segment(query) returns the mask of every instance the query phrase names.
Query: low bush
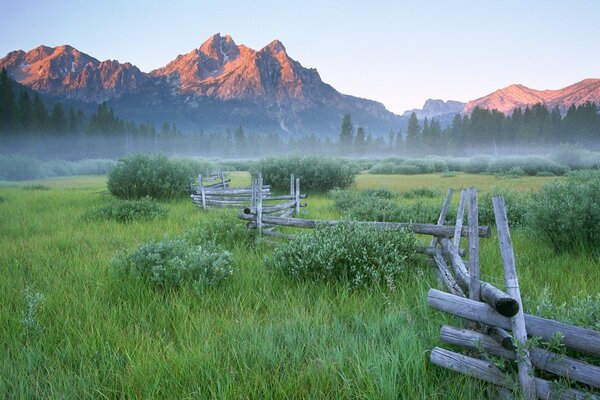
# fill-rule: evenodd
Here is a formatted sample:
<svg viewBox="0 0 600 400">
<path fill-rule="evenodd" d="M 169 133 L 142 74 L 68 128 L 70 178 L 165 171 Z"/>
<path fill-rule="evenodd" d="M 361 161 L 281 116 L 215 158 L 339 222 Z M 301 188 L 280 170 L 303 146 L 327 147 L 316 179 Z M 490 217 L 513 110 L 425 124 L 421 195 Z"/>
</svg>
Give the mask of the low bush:
<svg viewBox="0 0 600 400">
<path fill-rule="evenodd" d="M 374 174 L 396 174 L 397 172 L 397 165 L 391 162 L 386 162 L 382 163 L 378 163 L 374 165 L 369 169 L 369 173 Z"/>
<path fill-rule="evenodd" d="M 162 241 L 146 243 L 129 253 L 121 252 L 114 257 L 111 264 L 116 271 L 124 276 L 132 276 L 143 281 L 161 288 L 176 288 L 187 285 L 200 289 L 206 286 L 216 286 L 225 280 L 233 274 L 233 257 L 231 253 L 223 250 L 212 242 L 208 242 L 195 246 L 191 246 L 183 239 L 170 239 L 166 237 Z"/>
<path fill-rule="evenodd" d="M 349 289 L 359 289 L 377 285 L 386 285 L 391 289 L 399 279 L 414 271 L 416 238 L 412 233 L 407 231 L 388 231 L 357 224 L 341 224 L 333 227 L 320 226 L 311 234 L 300 235 L 297 239 L 275 249 L 273 256 L 267 260 L 267 266 L 272 270 L 298 280 L 307 280 L 321 282 L 341 282 L 347 285 Z"/>
<path fill-rule="evenodd" d="M 261 160 L 252 166 L 251 171 L 252 175 L 256 176 L 260 170 L 262 173 L 264 183 L 272 185 L 273 189 L 281 191 L 289 191 L 290 183 L 290 174 L 294 174 L 296 178 L 300 178 L 300 186 L 302 192 L 322 192 L 337 188 L 346 188 L 352 184 L 358 171 L 357 165 L 353 162 L 349 160 L 318 156 L 301 157 L 295 156 L 293 157 L 271 157 Z"/>
<path fill-rule="evenodd" d="M 171 161 L 164 156 L 156 154 L 137 154 L 122 158 L 109 173 L 107 185 L 110 193 L 121 199 L 136 199 L 148 196 L 157 199 L 170 199 L 186 195 L 189 187 L 189 182 L 199 171 L 194 168 L 202 166 L 187 160 L 179 160 Z"/>
<path fill-rule="evenodd" d="M 466 160 L 463 167 L 463 172 L 474 173 L 481 173 L 486 172 L 492 160 L 492 156 L 480 155 Z"/>
<path fill-rule="evenodd" d="M 429 223 L 436 223 L 441 209 L 441 204 L 433 204 L 429 202 L 421 202 L 399 203 L 393 200 L 387 193 L 367 190 L 363 191 L 347 191 L 340 190 L 331 192 L 334 201 L 333 207 L 339 211 L 344 219 L 356 221 L 402 222 Z M 447 218 L 448 221 L 455 219 L 456 212 L 450 208 Z"/>
<path fill-rule="evenodd" d="M 45 191 L 50 190 L 50 187 L 46 185 L 42 184 L 33 184 L 29 185 L 23 186 L 23 190 L 34 191 Z"/>
<path fill-rule="evenodd" d="M 239 220 L 227 210 L 219 210 L 223 212 L 216 215 L 214 213 L 202 221 L 187 230 L 184 236 L 187 242 L 193 245 L 199 245 L 206 242 L 214 242 L 230 250 L 239 245 L 249 246 L 254 243 L 254 238 L 252 234 Z"/>
<path fill-rule="evenodd" d="M 167 213 L 167 209 L 159 204 L 156 200 L 147 197 L 137 200 L 122 200 L 114 199 L 109 201 L 105 204 L 85 214 L 83 218 L 101 220 L 113 220 L 124 223 L 136 221 L 152 220 Z"/>
<path fill-rule="evenodd" d="M 409 199 L 420 198 L 432 198 L 436 197 L 441 196 L 441 192 L 437 189 L 428 187 L 422 187 L 420 188 L 415 188 L 403 193 L 402 192 L 402 197 Z"/>
<path fill-rule="evenodd" d="M 505 201 L 509 226 L 513 227 L 526 226 L 529 209 L 532 203 L 532 194 L 520 192 L 514 190 L 498 187 L 494 187 L 481 195 L 478 201 L 479 217 L 479 224 L 495 226 L 495 219 L 492 201 L 493 196 L 503 196 Z"/>
<path fill-rule="evenodd" d="M 570 174 L 568 179 L 561 181 L 557 180 L 546 184 L 535 196 L 530 208 L 529 218 L 532 228 L 537 232 L 538 236 L 543 238 L 558 252 L 583 250 L 591 253 L 599 251 L 600 245 L 600 171 L 593 171 L 589 170 Z"/>
<path fill-rule="evenodd" d="M 23 180 L 28 180 L 40 178 L 43 176 L 42 172 L 41 163 L 37 160 L 18 154 L 12 155 L 0 155 L 0 180 L 18 181 Z"/>
<path fill-rule="evenodd" d="M 489 165 L 487 169 L 488 173 L 503 175 L 522 176 L 526 175 L 533 176 L 543 172 L 548 172 L 554 175 L 563 175 L 567 173 L 569 169 L 567 166 L 558 163 L 548 158 L 540 156 L 512 156 L 508 157 L 504 157 L 493 160 Z"/>
<path fill-rule="evenodd" d="M 528 305 L 534 315 L 556 320 L 565 323 L 574 325 L 585 328 L 594 329 L 600 331 L 600 292 L 596 296 L 576 297 L 568 304 L 563 302 L 557 305 L 551 298 L 550 291 L 545 287 L 541 294 L 534 298 L 529 298 L 523 303 Z"/>
</svg>

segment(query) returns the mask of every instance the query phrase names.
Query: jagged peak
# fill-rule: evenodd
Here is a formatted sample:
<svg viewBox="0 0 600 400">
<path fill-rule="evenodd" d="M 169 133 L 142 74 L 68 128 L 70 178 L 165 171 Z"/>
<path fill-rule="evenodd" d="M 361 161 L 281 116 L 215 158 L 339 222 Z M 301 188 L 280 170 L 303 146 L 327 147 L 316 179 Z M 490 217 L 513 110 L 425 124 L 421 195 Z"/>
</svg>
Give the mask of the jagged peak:
<svg viewBox="0 0 600 400">
<path fill-rule="evenodd" d="M 275 39 L 262 49 L 263 50 L 268 50 L 274 53 L 276 53 L 281 52 L 286 53 L 286 49 L 282 42 L 280 40 L 276 39 Z"/>
</svg>

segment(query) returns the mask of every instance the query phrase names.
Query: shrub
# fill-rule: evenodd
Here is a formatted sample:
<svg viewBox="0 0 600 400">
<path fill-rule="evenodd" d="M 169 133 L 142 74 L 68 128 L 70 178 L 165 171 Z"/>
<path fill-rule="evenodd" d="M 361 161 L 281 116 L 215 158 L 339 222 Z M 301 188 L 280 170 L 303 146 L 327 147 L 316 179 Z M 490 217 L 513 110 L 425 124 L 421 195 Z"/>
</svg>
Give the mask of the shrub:
<svg viewBox="0 0 600 400">
<path fill-rule="evenodd" d="M 383 163 L 378 163 L 371 167 L 369 171 L 369 173 L 374 174 L 396 174 L 397 168 L 396 164 L 395 164 L 391 162 L 385 162 Z"/>
<path fill-rule="evenodd" d="M 422 202 L 403 204 L 394 201 L 386 194 L 368 190 L 362 191 L 339 191 L 331 191 L 334 202 L 333 207 L 340 211 L 344 219 L 356 221 L 404 222 L 429 223 L 436 223 L 441 209 L 441 205 Z M 450 208 L 447 218 L 449 220 L 455 219 L 456 212 Z"/>
<path fill-rule="evenodd" d="M 272 257 L 266 261 L 270 269 L 281 273 L 294 279 L 324 282 L 341 282 L 347 285 L 349 289 L 358 289 L 376 285 L 387 285 L 392 288 L 393 284 L 415 268 L 415 253 L 416 239 L 412 233 L 404 230 L 382 230 L 365 225 L 355 224 L 340 224 L 334 227 L 318 226 L 312 234 L 305 234 L 275 250 Z"/>
<path fill-rule="evenodd" d="M 169 199 L 186 195 L 189 185 L 189 181 L 196 173 L 191 163 L 180 161 L 170 161 L 165 156 L 154 154 L 137 154 L 122 158 L 114 168 L 109 172 L 107 185 L 110 192 L 115 196 L 122 199 L 135 199 L 148 196 L 157 199 Z"/>
<path fill-rule="evenodd" d="M 232 249 L 236 245 L 244 245 L 248 246 L 254 243 L 254 238 L 252 234 L 240 221 L 227 210 L 221 210 L 222 214 L 211 213 L 211 215 L 191 228 L 187 230 L 184 236 L 188 243 L 194 245 L 199 245 L 206 242 L 214 242 L 228 249 Z"/>
<path fill-rule="evenodd" d="M 571 174 L 567 180 L 548 183 L 534 196 L 534 201 L 531 206 L 529 215 L 532 228 L 558 252 L 583 250 L 592 253 L 600 247 L 600 171 L 583 171 L 579 173 Z"/>
<path fill-rule="evenodd" d="M 0 155 L 0 179 L 12 181 L 29 180 L 42 177 L 41 163 L 34 159 L 18 154 L 12 155 Z"/>
<path fill-rule="evenodd" d="M 534 315 L 556 320 L 565 323 L 574 325 L 585 328 L 594 329 L 600 331 L 600 292 L 595 296 L 575 297 L 570 304 L 564 302 L 557 305 L 552 301 L 548 288 L 544 288 L 542 292 L 538 297 L 526 299 L 524 304 L 528 304 Z"/>
<path fill-rule="evenodd" d="M 29 185 L 23 186 L 23 190 L 34 191 L 43 191 L 50 190 L 50 187 L 46 185 L 42 184 L 33 184 Z"/>
<path fill-rule="evenodd" d="M 288 191 L 290 183 L 290 174 L 294 174 L 296 178 L 300 178 L 300 183 L 301 191 L 306 192 L 321 192 L 330 190 L 336 188 L 345 188 L 351 185 L 354 181 L 355 175 L 359 172 L 356 164 L 349 160 L 318 156 L 302 157 L 295 156 L 286 158 L 276 157 L 271 157 L 261 160 L 254 165 L 250 171 L 254 177 L 261 170 L 265 184 L 271 184 L 273 189 L 283 191 Z"/>
<path fill-rule="evenodd" d="M 108 159 L 88 159 L 84 160 L 81 160 L 73 163 L 73 168 L 72 173 L 75 175 L 102 175 L 106 174 L 113 168 L 117 165 L 116 161 Z"/>
<path fill-rule="evenodd" d="M 513 156 L 499 158 L 491 162 L 487 168 L 487 172 L 497 174 L 520 176 L 526 175 L 533 176 L 541 172 L 549 172 L 555 175 L 564 175 L 569 169 L 564 165 L 559 164 L 551 159 L 539 156 L 529 156 L 525 157 Z"/>
<path fill-rule="evenodd" d="M 190 246 L 184 239 L 170 239 L 166 237 L 161 241 L 143 244 L 128 254 L 122 252 L 117 254 L 111 263 L 112 267 L 121 274 L 134 277 L 161 288 L 177 288 L 187 284 L 200 289 L 205 286 L 216 286 L 233 274 L 232 259 L 232 253 L 223 250 L 213 243 L 209 242 L 196 246 Z"/>
<path fill-rule="evenodd" d="M 480 156 L 475 156 L 467 160 L 464 164 L 463 171 L 471 173 L 481 173 L 486 171 L 493 157 L 484 155 L 478 155 Z"/>
<path fill-rule="evenodd" d="M 478 201 L 479 215 L 479 223 L 483 225 L 495 225 L 495 219 L 492 201 L 493 196 L 503 196 L 505 201 L 509 226 L 514 227 L 523 226 L 527 224 L 527 217 L 532 201 L 531 194 L 520 192 L 514 190 L 498 187 L 494 187 L 481 195 Z M 465 209 L 465 216 L 467 211 Z"/>
<path fill-rule="evenodd" d="M 415 188 L 403 193 L 402 192 L 402 197 L 409 199 L 419 198 L 423 197 L 428 198 L 432 198 L 440 196 L 441 192 L 437 189 L 432 188 L 428 187 L 422 187 L 420 188 Z"/>
<path fill-rule="evenodd" d="M 127 223 L 127 222 L 149 220 L 154 219 L 167 213 L 167 209 L 159 204 L 156 200 L 147 197 L 137 200 L 122 200 L 114 199 L 84 215 L 85 218 L 93 219 L 110 220 Z"/>
</svg>

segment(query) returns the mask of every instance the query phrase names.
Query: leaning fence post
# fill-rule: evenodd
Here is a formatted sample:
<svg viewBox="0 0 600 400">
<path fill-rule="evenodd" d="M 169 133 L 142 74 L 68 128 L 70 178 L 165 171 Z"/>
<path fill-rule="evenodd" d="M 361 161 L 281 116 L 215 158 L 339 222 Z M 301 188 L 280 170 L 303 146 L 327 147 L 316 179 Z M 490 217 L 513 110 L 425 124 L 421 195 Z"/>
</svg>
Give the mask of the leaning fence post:
<svg viewBox="0 0 600 400">
<path fill-rule="evenodd" d="M 255 179 L 252 180 L 251 199 L 251 209 L 255 209 L 256 205 L 256 184 L 257 180 Z"/>
<path fill-rule="evenodd" d="M 480 301 L 480 275 L 479 252 L 479 237 L 478 233 L 479 229 L 478 222 L 478 213 L 477 192 L 477 188 L 469 188 L 467 192 L 468 194 L 468 224 L 469 238 L 468 269 L 470 278 L 469 287 L 469 298 L 473 300 Z"/>
<path fill-rule="evenodd" d="M 256 216 L 257 220 L 256 219 L 259 236 L 262 234 L 262 212 L 263 190 L 263 182 L 262 173 L 259 173 L 258 176 L 257 188 L 258 192 L 257 197 L 257 212 Z"/>
<path fill-rule="evenodd" d="M 510 235 L 504 198 L 501 196 L 497 196 L 492 199 L 501 255 L 503 266 L 507 293 L 519 303 L 519 310 L 517 314 L 511 318 L 511 324 L 518 356 L 517 361 L 519 378 L 525 400 L 536 399 L 536 390 L 531 361 L 529 351 L 526 346 L 527 338 L 527 334 L 522 303 L 516 270 L 514 251 Z"/>
<path fill-rule="evenodd" d="M 224 175 L 223 171 L 221 171 L 220 174 L 222 186 L 224 188 L 226 187 Z"/>
<path fill-rule="evenodd" d="M 444 225 L 444 222 L 446 218 L 448 210 L 451 204 L 453 195 L 453 189 L 449 188 L 447 194 L 439 217 L 436 225 L 440 226 Z M 434 236 L 431 241 L 430 245 L 431 247 L 435 247 L 438 242 L 438 237 Z"/>
<path fill-rule="evenodd" d="M 296 178 L 295 198 L 295 206 L 296 216 L 299 216 L 300 212 L 300 178 Z"/>
<path fill-rule="evenodd" d="M 205 211 L 206 209 L 206 200 L 204 187 L 203 182 L 203 178 L 202 174 L 199 174 L 198 178 L 201 192 L 202 206 Z"/>
<path fill-rule="evenodd" d="M 467 197 L 467 194 L 465 190 L 462 190 L 460 199 L 458 207 L 455 229 L 453 241 L 454 248 L 459 251 L 460 242 L 463 223 L 464 217 L 465 205 Z"/>
<path fill-rule="evenodd" d="M 293 197 L 294 195 L 294 174 L 291 174 L 290 177 L 290 197 Z"/>
</svg>

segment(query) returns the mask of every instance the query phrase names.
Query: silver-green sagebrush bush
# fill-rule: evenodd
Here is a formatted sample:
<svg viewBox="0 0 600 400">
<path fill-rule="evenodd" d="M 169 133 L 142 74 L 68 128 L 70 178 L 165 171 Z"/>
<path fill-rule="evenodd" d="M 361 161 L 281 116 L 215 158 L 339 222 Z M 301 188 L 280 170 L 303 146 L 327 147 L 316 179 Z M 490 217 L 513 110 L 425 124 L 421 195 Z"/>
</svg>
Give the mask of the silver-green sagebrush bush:
<svg viewBox="0 0 600 400">
<path fill-rule="evenodd" d="M 268 267 L 272 270 L 294 279 L 322 282 L 341 282 L 347 285 L 349 289 L 359 289 L 379 285 L 386 285 L 392 288 L 394 283 L 414 271 L 417 266 L 415 255 L 416 238 L 413 233 L 406 230 L 383 230 L 362 224 L 343 223 L 335 226 L 318 226 L 312 234 L 302 235 L 285 245 L 274 250 L 273 256 L 267 260 Z"/>
<path fill-rule="evenodd" d="M 233 257 L 231 253 L 210 242 L 199 245 L 190 245 L 183 239 L 171 239 L 167 237 L 160 241 L 145 243 L 129 253 L 121 252 L 114 257 L 111 263 L 113 268 L 118 272 L 126 276 L 132 276 L 161 288 L 176 288 L 186 285 L 198 288 L 209 286 L 216 286 L 233 274 Z"/>
<path fill-rule="evenodd" d="M 539 236 L 549 243 L 558 252 L 574 252 L 581 250 L 587 252 L 600 259 L 600 171 L 589 170 L 572 173 L 566 181 L 556 181 L 546 184 L 533 198 L 528 216 L 531 226 Z"/>
<path fill-rule="evenodd" d="M 91 210 L 84 214 L 84 219 L 97 220 L 114 220 L 118 222 L 128 223 L 134 221 L 142 221 L 151 220 L 167 214 L 167 208 L 161 205 L 155 200 L 149 197 L 146 197 L 138 200 L 125 200 L 113 199 L 95 209 Z"/>
</svg>

